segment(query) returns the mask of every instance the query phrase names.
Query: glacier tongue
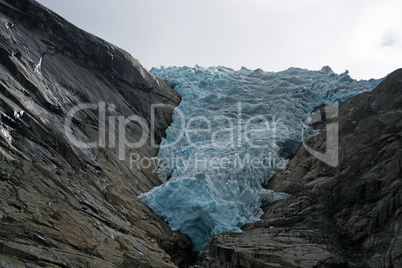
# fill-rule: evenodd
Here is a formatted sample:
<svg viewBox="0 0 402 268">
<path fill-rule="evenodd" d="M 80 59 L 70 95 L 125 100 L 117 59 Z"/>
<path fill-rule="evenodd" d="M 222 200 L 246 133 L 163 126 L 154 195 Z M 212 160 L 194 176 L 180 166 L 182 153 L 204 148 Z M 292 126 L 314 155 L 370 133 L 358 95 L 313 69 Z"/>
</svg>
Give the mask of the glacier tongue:
<svg viewBox="0 0 402 268">
<path fill-rule="evenodd" d="M 181 94 L 182 101 L 175 111 L 172 124 L 167 131 L 167 137 L 162 142 L 157 161 L 159 166 L 158 173 L 164 184 L 140 196 L 143 201 L 170 223 L 172 227 L 188 235 L 193 241 L 194 251 L 198 252 L 208 245 L 214 235 L 225 232 L 239 232 L 245 223 L 258 220 L 263 211 L 259 206 L 287 197 L 287 194 L 273 192 L 262 187 L 278 169 L 285 168 L 288 156 L 294 152 L 302 141 L 302 128 L 307 135 L 314 135 L 314 131 L 306 127 L 303 123 L 308 117 L 313 108 L 321 104 L 341 103 L 350 97 L 359 93 L 372 90 L 379 82 L 378 80 L 358 81 L 351 79 L 347 72 L 337 75 L 328 67 L 323 67 L 319 72 L 295 68 L 276 73 L 244 69 L 237 71 L 223 67 L 204 68 L 197 66 L 193 68 L 187 67 L 175 67 L 152 69 L 152 73 L 165 80 Z"/>
</svg>

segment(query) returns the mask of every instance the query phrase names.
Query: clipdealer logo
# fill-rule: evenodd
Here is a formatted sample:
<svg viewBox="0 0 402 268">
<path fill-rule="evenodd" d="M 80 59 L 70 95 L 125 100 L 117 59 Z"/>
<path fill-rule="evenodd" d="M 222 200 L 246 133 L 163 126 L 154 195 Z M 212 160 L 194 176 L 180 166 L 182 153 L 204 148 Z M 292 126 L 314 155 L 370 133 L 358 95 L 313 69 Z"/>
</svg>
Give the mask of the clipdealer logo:
<svg viewBox="0 0 402 268">
<path fill-rule="evenodd" d="M 149 122 L 145 119 L 137 115 L 133 115 L 126 117 L 123 115 L 116 115 L 117 111 L 115 105 L 107 105 L 104 101 L 97 104 L 87 103 L 77 105 L 70 110 L 67 115 L 65 121 L 64 128 L 66 136 L 71 143 L 75 146 L 82 149 L 97 148 L 118 148 L 119 160 L 125 160 L 126 156 L 126 148 L 140 148 L 146 144 L 154 148 L 173 147 L 184 139 L 188 145 L 192 145 L 197 146 L 197 142 L 192 139 L 199 134 L 202 135 L 206 133 L 210 133 L 211 140 L 208 140 L 214 148 L 240 147 L 246 144 L 251 148 L 266 148 L 268 144 L 260 144 L 251 137 L 259 134 L 268 134 L 271 138 L 273 143 L 275 143 L 277 126 L 281 119 L 273 117 L 270 121 L 262 115 L 256 115 L 246 119 L 242 119 L 242 104 L 238 101 L 236 118 L 220 115 L 210 118 L 203 116 L 186 117 L 179 107 L 175 107 L 167 104 L 151 104 L 150 118 Z M 179 123 L 179 129 L 174 141 L 160 145 L 155 143 L 155 127 L 157 124 L 156 119 L 160 114 L 162 109 L 168 109 L 174 112 Z M 87 141 L 88 138 L 74 127 L 74 121 L 79 121 L 83 114 L 91 112 L 97 111 L 98 125 L 98 135 L 97 140 Z M 135 141 L 127 138 L 127 127 L 134 127 L 141 132 L 141 137 Z M 219 125 L 219 129 L 214 129 L 212 125 Z M 223 140 L 221 139 L 222 135 L 226 138 Z"/>
<path fill-rule="evenodd" d="M 273 147 L 275 144 L 278 123 L 283 119 L 273 117 L 271 121 L 267 120 L 264 115 L 256 115 L 247 119 L 244 123 L 242 120 L 242 104 L 238 101 L 237 120 L 223 115 L 217 115 L 213 119 L 202 116 L 197 116 L 189 118 L 186 123 L 186 118 L 183 112 L 177 107 L 167 104 L 151 104 L 150 122 L 145 119 L 137 115 L 133 115 L 126 117 L 123 115 L 119 115 L 114 104 L 106 105 L 105 101 L 97 104 L 89 103 L 78 104 L 69 111 L 66 117 L 64 126 L 65 134 L 69 141 L 75 146 L 81 149 L 106 148 L 117 148 L 119 160 L 126 161 L 126 149 L 140 148 L 146 144 L 154 148 L 173 147 L 184 138 L 189 145 L 197 145 L 192 139 L 190 134 L 195 134 L 211 132 L 211 143 L 215 148 L 240 147 L 245 143 L 251 148 L 266 148 L 269 144 L 257 144 L 249 137 L 258 133 L 265 134 L 269 133 Z M 155 143 L 155 121 L 161 109 L 168 109 L 175 112 L 180 122 L 179 134 L 174 141 L 161 145 Z M 327 139 L 326 140 L 326 153 L 321 153 L 311 148 L 305 143 L 302 130 L 303 145 L 309 153 L 321 161 L 329 165 L 334 167 L 338 165 L 338 123 L 331 123 L 326 126 Z M 97 111 L 98 126 L 98 134 L 97 139 L 90 141 L 85 141 L 89 138 L 74 127 L 74 120 L 79 121 L 80 113 L 89 113 L 89 110 Z M 314 121 L 320 121 L 338 116 L 338 106 L 326 106 L 321 108 L 320 112 L 312 116 Z M 136 128 L 138 133 L 141 132 L 141 137 L 135 141 L 127 138 L 127 127 Z M 227 126 L 226 128 L 212 129 L 212 124 L 211 120 Z M 203 124 L 207 127 L 201 128 L 194 128 L 193 123 L 195 122 Z M 219 138 L 224 132 L 227 138 L 224 143 L 219 142 Z M 155 161 L 152 157 L 149 162 Z M 283 162 L 283 158 L 278 160 Z"/>
</svg>

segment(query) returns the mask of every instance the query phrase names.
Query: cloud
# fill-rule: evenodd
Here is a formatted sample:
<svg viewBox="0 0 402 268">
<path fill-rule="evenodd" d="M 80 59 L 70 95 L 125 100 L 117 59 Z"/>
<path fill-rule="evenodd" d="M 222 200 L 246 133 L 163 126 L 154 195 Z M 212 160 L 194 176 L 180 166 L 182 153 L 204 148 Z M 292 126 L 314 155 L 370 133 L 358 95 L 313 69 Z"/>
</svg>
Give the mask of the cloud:
<svg viewBox="0 0 402 268">
<path fill-rule="evenodd" d="M 398 41 L 396 36 L 392 35 L 394 34 L 387 33 L 383 35 L 381 45 L 383 47 L 391 47 L 396 45 Z"/>
</svg>

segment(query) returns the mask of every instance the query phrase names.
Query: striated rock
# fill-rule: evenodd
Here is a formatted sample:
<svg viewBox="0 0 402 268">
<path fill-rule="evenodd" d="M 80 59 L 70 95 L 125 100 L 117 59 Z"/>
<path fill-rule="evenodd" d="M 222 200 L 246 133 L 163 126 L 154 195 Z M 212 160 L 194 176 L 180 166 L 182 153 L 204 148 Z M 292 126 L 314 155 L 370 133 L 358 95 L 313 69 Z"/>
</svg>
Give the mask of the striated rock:
<svg viewBox="0 0 402 268">
<path fill-rule="evenodd" d="M 302 145 L 289 163 L 287 170 L 278 172 L 270 181 L 267 188 L 293 195 L 285 200 L 281 200 L 264 207 L 264 214 L 259 222 L 245 225 L 242 233 L 230 233 L 216 236 L 212 244 L 201 253 L 199 266 L 207 267 L 402 267 L 402 233 L 401 229 L 402 217 L 401 175 L 402 159 L 402 68 L 388 76 L 376 89 L 369 93 L 364 93 L 350 99 L 340 106 L 338 116 L 334 117 L 332 112 L 321 117 L 328 120 L 314 125 L 323 128 L 320 134 L 305 142 L 311 148 L 323 154 L 326 150 L 327 129 L 330 124 L 338 124 L 339 134 L 339 164 L 333 167 L 322 162 L 309 153 Z"/>
<path fill-rule="evenodd" d="M 172 108 L 180 103 L 180 96 L 165 83 L 152 75 L 126 52 L 96 37 L 77 28 L 33 0 L 0 0 L 0 7 L 0 242 L 0 267 L 184 267 L 190 264 L 191 242 L 187 236 L 171 230 L 168 224 L 138 200 L 137 196 L 160 184 L 158 177 L 149 169 L 145 169 L 130 160 L 130 154 L 135 154 L 136 159 L 148 159 L 156 155 L 158 150 L 151 142 L 158 144 L 171 120 Z M 119 147 L 123 138 L 132 143 L 140 140 L 144 132 L 144 127 L 132 121 L 119 127 L 120 118 L 124 120 L 135 114 L 148 128 L 154 127 L 153 135 L 144 137 L 148 140 L 140 148 Z M 165 109 L 157 109 L 153 123 L 151 104 L 171 105 Z M 80 106 L 76 113 L 71 112 L 73 108 L 86 103 L 93 106 Z M 110 124 L 110 118 L 115 118 L 115 124 Z M 66 126 L 70 117 L 72 124 Z"/>
</svg>

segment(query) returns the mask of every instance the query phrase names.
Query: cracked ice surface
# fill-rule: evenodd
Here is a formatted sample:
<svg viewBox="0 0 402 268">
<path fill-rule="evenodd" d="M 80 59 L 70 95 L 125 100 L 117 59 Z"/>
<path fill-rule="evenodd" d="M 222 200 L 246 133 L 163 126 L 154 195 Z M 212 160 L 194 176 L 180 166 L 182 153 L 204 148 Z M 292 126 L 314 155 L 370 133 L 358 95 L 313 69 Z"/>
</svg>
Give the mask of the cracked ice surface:
<svg viewBox="0 0 402 268">
<path fill-rule="evenodd" d="M 295 68 L 275 73 L 243 68 L 237 71 L 223 67 L 204 68 L 197 66 L 193 68 L 187 67 L 170 67 L 150 70 L 153 74 L 165 80 L 181 94 L 182 102 L 174 112 L 172 125 L 167 129 L 167 138 L 163 139 L 157 159 L 159 166 L 158 174 L 164 184 L 140 196 L 143 201 L 170 223 L 173 228 L 186 234 L 192 239 L 194 251 L 198 252 L 210 243 L 214 235 L 226 232 L 241 232 L 240 227 L 248 222 L 257 221 L 262 214 L 261 205 L 288 197 L 286 193 L 276 193 L 263 187 L 277 170 L 286 167 L 288 157 L 299 147 L 302 140 L 301 132 L 303 127 L 308 136 L 314 135 L 314 131 L 307 129 L 303 122 L 308 119 L 310 113 L 317 105 L 340 103 L 359 93 L 372 90 L 380 80 L 358 81 L 351 79 L 347 72 L 337 75 L 328 67 L 323 67 L 319 72 Z"/>
</svg>

